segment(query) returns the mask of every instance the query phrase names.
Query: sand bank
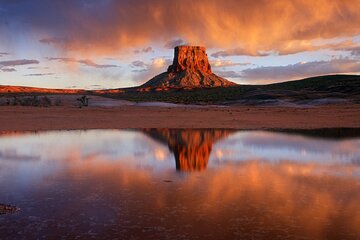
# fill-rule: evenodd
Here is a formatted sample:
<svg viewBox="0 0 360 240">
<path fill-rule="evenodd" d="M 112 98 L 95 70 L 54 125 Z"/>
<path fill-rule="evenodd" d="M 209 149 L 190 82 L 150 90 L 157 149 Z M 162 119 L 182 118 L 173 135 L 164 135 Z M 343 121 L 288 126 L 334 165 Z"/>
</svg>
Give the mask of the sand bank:
<svg viewBox="0 0 360 240">
<path fill-rule="evenodd" d="M 299 129 L 332 128 L 360 128 L 360 105 L 352 105 L 330 105 L 311 107 L 294 108 L 292 107 L 264 106 L 243 106 L 221 107 L 210 106 L 194 107 L 166 107 L 152 106 L 126 105 L 111 107 L 99 107 L 93 106 L 85 108 L 80 108 L 68 105 L 64 106 L 41 107 L 5 106 L 0 106 L 0 131 L 37 130 L 104 129 L 127 128 L 223 128 L 256 129 L 290 128 Z"/>
</svg>

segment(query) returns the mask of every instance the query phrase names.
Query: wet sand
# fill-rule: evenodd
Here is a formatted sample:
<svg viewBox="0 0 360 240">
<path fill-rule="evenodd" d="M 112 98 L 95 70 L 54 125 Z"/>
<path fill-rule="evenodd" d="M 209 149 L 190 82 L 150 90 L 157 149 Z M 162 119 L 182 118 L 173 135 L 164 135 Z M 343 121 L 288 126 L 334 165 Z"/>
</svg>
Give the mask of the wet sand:
<svg viewBox="0 0 360 240">
<path fill-rule="evenodd" d="M 328 128 L 360 128 L 360 104 L 353 105 L 331 105 L 311 107 L 285 107 L 263 106 L 243 106 L 221 107 L 207 106 L 209 107 L 164 107 L 129 105 L 110 107 L 94 107 L 80 108 L 73 106 L 33 107 L 24 106 L 0 106 L 0 131 L 52 130 L 91 129 L 139 128 L 226 128 L 249 129 L 275 129 L 280 128 L 305 129 Z"/>
</svg>

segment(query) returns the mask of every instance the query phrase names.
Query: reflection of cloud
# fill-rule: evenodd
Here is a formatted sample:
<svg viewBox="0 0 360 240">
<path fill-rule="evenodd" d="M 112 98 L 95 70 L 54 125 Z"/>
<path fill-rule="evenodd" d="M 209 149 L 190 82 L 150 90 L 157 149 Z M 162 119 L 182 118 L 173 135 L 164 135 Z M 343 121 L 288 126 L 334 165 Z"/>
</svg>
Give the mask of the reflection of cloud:
<svg viewBox="0 0 360 240">
<path fill-rule="evenodd" d="M 157 147 L 154 151 L 155 158 L 160 161 L 162 161 L 166 159 L 167 157 L 167 153 L 162 149 L 158 148 Z"/>
<path fill-rule="evenodd" d="M 31 161 L 40 160 L 40 156 L 34 155 L 36 156 L 29 154 L 30 155 L 19 154 L 16 149 L 9 149 L 5 151 L 0 151 L 0 160 L 5 161 Z"/>
<path fill-rule="evenodd" d="M 220 151 L 223 153 L 220 160 L 240 161 L 246 161 L 254 158 L 266 161 L 278 161 L 280 160 L 289 159 L 295 162 L 309 162 L 326 163 L 331 164 L 336 162 L 341 163 L 351 163 L 351 160 L 360 156 L 360 139 L 338 140 L 330 140 L 314 138 L 282 133 L 277 133 L 260 131 L 240 132 L 235 135 L 216 144 L 213 151 Z"/>
<path fill-rule="evenodd" d="M 22 179 L 35 188 L 22 188 L 16 186 L 11 189 L 16 192 L 17 201 L 33 206 L 26 209 L 26 215 L 18 218 L 24 224 L 10 224 L 2 228 L 16 233 L 28 223 L 33 225 L 48 219 L 55 219 L 62 223 L 62 230 L 59 234 L 70 231 L 74 232 L 97 228 L 103 233 L 120 234 L 124 239 L 144 237 L 144 232 L 137 229 L 151 230 L 151 226 L 156 226 L 150 235 L 157 240 L 163 238 L 165 232 L 167 238 L 176 239 L 180 235 L 186 238 L 202 238 L 206 235 L 208 239 L 236 239 L 239 235 L 247 239 L 256 236 L 261 239 L 269 239 L 302 238 L 321 239 L 325 236 L 331 236 L 335 239 L 341 238 L 350 239 L 360 235 L 360 190 L 359 179 L 352 174 L 360 171 L 359 167 L 343 168 L 339 166 L 331 169 L 332 175 L 320 165 L 288 163 L 273 164 L 256 161 L 249 161 L 239 166 L 226 166 L 215 171 L 210 171 L 199 174 L 178 175 L 173 172 L 154 172 L 148 168 L 134 168 L 116 161 L 107 161 L 101 158 L 82 159 L 80 155 L 74 154 L 65 161 L 61 161 L 59 165 L 67 167 L 50 168 L 50 163 L 36 163 L 32 169 L 40 169 L 41 175 L 26 168 L 20 168 L 10 175 L 4 171 L 1 176 Z M 41 228 L 41 235 L 48 234 L 56 238 L 57 228 L 50 225 L 45 229 Z M 39 229 L 33 228 L 30 234 L 38 234 Z M 163 179 L 171 179 L 170 183 L 164 183 Z M 31 215 L 40 217 L 29 220 Z M 0 182 L 1 187 L 9 182 Z M 24 195 L 28 201 L 21 201 Z M 74 222 L 83 223 L 77 226 Z"/>
</svg>

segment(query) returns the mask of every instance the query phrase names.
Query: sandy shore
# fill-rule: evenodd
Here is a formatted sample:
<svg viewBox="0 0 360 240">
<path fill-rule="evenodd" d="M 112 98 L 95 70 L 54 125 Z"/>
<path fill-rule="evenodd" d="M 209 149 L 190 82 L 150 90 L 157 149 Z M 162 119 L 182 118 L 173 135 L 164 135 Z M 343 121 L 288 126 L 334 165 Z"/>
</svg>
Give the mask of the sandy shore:
<svg viewBox="0 0 360 240">
<path fill-rule="evenodd" d="M 275 107 L 246 106 L 228 107 L 162 107 L 140 106 L 102 107 L 96 107 L 80 108 L 73 106 L 33 107 L 11 106 L 0 106 L 0 131 L 37 130 L 85 129 L 142 128 L 223 128 L 256 129 L 290 128 L 299 129 L 332 128 L 360 128 L 360 105 L 328 105 L 305 108 Z"/>
</svg>

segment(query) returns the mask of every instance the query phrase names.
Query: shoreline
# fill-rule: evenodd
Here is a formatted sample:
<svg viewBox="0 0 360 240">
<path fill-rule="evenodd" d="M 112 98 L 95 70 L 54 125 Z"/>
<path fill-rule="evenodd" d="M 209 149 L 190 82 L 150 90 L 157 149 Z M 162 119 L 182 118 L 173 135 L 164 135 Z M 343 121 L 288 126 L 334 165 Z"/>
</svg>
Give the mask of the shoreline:
<svg viewBox="0 0 360 240">
<path fill-rule="evenodd" d="M 103 129 L 126 129 L 149 128 L 220 128 L 252 130 L 261 129 L 311 129 L 334 128 L 360 128 L 360 104 L 346 105 L 329 105 L 301 108 L 270 106 L 230 106 L 226 107 L 204 106 L 200 108 L 188 107 L 178 107 L 174 108 L 168 107 L 136 106 L 106 107 L 94 107 L 80 108 L 71 106 L 34 107 L 25 106 L 0 106 L 0 131 L 25 131 L 58 130 Z"/>
</svg>

